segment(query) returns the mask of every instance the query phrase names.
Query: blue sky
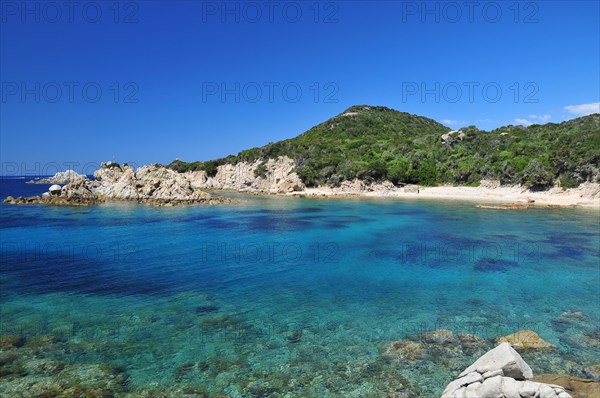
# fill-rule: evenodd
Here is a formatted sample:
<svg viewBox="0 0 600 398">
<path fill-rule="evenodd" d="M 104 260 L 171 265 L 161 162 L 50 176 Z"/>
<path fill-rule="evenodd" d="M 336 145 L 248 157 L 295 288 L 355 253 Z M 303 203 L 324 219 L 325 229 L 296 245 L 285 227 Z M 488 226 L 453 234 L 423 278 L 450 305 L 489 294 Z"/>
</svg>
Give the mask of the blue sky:
<svg viewBox="0 0 600 398">
<path fill-rule="evenodd" d="M 76 164 L 75 169 L 109 159 L 141 165 L 153 162 L 167 163 L 178 157 L 184 160 L 207 160 L 294 136 L 356 104 L 382 105 L 433 118 L 453 128 L 474 124 L 487 130 L 506 124 L 557 122 L 598 110 L 600 95 L 600 10 L 598 1 L 478 2 L 376 2 L 346 1 L 330 2 L 80 1 L 69 7 L 62 2 L 1 1 L 0 59 L 2 91 L 0 115 L 0 152 L 3 174 L 15 174 L 15 167 L 25 175 L 45 170 L 46 165 Z"/>
</svg>

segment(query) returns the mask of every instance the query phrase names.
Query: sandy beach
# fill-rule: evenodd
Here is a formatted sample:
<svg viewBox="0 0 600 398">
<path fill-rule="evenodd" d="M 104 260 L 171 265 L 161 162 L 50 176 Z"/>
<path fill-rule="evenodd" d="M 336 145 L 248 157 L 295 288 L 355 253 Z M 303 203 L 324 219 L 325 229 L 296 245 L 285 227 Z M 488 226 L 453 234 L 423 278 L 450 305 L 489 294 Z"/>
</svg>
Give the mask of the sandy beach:
<svg viewBox="0 0 600 398">
<path fill-rule="evenodd" d="M 300 196 L 334 197 L 341 196 L 385 197 L 407 199 L 428 199 L 461 200 L 473 201 L 477 204 L 505 204 L 526 205 L 534 207 L 554 206 L 561 207 L 573 207 L 600 208 L 600 200 L 597 189 L 593 189 L 590 185 L 567 190 L 554 189 L 538 192 L 533 192 L 520 187 L 501 187 L 497 188 L 444 186 L 436 187 L 419 187 L 418 192 L 406 192 L 401 188 L 390 190 L 353 191 L 330 188 L 308 188 L 303 191 L 290 193 L 289 195 Z"/>
</svg>

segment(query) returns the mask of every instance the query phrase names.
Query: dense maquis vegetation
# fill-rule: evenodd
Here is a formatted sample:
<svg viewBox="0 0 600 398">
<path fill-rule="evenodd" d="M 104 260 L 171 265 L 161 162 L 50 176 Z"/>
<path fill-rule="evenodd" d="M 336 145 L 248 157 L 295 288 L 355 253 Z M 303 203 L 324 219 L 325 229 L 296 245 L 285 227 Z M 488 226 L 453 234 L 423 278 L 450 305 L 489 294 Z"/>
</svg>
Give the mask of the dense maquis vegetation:
<svg viewBox="0 0 600 398">
<path fill-rule="evenodd" d="M 477 185 L 482 178 L 500 180 L 504 184 L 523 184 L 529 187 L 545 188 L 559 181 L 563 187 L 572 187 L 586 181 L 600 181 L 600 113 L 556 124 L 551 123 L 526 127 L 509 125 L 487 132 L 471 126 L 450 134 L 450 129 L 430 119 L 386 108 L 360 105 L 351 107 L 341 114 L 318 125 L 294 138 L 243 151 L 237 155 L 211 161 L 186 163 L 177 159 L 168 166 L 178 171 L 204 170 L 210 175 L 215 175 L 218 165 L 287 156 L 296 162 L 296 171 L 307 186 L 326 185 L 337 186 L 341 181 L 357 178 L 370 181 L 389 180 L 396 184 L 416 184 L 427 185 L 450 184 Z M 266 170 L 261 169 L 256 175 L 264 175 Z"/>
</svg>

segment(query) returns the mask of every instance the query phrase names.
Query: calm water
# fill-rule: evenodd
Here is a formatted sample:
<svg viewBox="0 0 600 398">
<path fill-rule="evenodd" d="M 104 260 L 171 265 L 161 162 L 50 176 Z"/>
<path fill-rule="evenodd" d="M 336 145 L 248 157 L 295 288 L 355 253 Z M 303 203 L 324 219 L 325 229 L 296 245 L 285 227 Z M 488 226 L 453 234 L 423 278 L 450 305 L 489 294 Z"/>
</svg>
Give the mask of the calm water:
<svg viewBox="0 0 600 398">
<path fill-rule="evenodd" d="M 412 391 L 423 396 L 436 396 L 455 374 L 426 360 L 408 368 L 381 358 L 387 343 L 425 331 L 443 328 L 490 338 L 529 328 L 556 346 L 550 362 L 532 357 L 534 371 L 560 371 L 581 374 L 586 366 L 600 362 L 600 343 L 587 337 L 600 329 L 599 215 L 593 210 L 498 211 L 477 209 L 470 203 L 376 200 L 321 200 L 266 197 L 243 197 L 240 205 L 204 207 L 157 208 L 127 203 L 113 203 L 86 208 L 1 205 L 1 334 L 22 336 L 28 341 L 51 335 L 57 343 L 45 354 L 72 367 L 81 364 L 116 364 L 128 376 L 122 391 L 132 392 L 152 388 L 202 387 L 210 397 L 389 397 L 390 380 L 410 380 Z M 46 186 L 24 184 L 24 180 L 1 180 L 1 197 L 44 192 Z M 20 377 L 10 373 L 0 381 L 0 390 Z M 575 322 L 562 322 L 565 312 L 578 312 Z M 473 358 L 457 356 L 458 366 L 466 367 Z"/>
</svg>

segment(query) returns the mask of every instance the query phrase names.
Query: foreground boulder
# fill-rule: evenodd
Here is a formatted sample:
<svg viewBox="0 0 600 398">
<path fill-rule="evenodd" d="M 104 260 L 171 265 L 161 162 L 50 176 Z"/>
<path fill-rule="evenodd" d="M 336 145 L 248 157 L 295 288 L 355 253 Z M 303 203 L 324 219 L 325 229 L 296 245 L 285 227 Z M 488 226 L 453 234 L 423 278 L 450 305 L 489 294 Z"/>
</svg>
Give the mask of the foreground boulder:
<svg viewBox="0 0 600 398">
<path fill-rule="evenodd" d="M 565 389 L 571 394 L 573 398 L 583 398 L 600 397 L 600 383 L 593 380 L 584 379 L 565 375 L 542 374 L 533 377 L 532 380 L 538 382 L 564 386 Z"/>
<path fill-rule="evenodd" d="M 509 343 L 505 342 L 486 353 L 460 374 L 458 378 L 449 384 L 442 394 L 442 398 L 461 398 L 466 397 L 483 398 L 572 398 L 566 389 L 556 384 L 545 384 L 529 380 L 534 376 L 531 369 Z"/>
</svg>

